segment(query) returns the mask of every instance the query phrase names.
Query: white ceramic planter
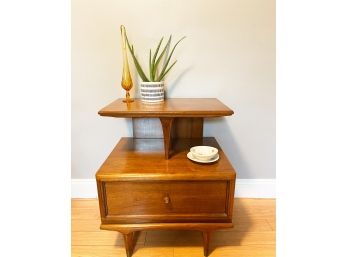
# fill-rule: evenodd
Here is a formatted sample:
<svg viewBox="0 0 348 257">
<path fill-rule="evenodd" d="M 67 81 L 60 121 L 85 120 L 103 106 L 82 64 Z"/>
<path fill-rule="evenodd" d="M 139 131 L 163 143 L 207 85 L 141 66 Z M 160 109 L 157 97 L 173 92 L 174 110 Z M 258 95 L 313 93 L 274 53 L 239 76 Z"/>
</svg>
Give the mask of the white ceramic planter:
<svg viewBox="0 0 348 257">
<path fill-rule="evenodd" d="M 146 103 L 155 103 L 164 101 L 164 81 L 160 82 L 141 82 L 140 85 L 140 90 L 141 100 Z"/>
</svg>

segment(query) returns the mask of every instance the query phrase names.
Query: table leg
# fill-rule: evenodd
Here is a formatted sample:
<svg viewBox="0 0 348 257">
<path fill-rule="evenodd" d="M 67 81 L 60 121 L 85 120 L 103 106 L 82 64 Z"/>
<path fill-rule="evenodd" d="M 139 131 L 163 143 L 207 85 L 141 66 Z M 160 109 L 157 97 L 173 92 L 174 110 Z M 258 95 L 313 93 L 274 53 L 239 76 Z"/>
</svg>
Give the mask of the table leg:
<svg viewBox="0 0 348 257">
<path fill-rule="evenodd" d="M 202 231 L 203 238 L 204 248 L 204 256 L 207 257 L 209 254 L 209 249 L 210 235 L 210 231 Z"/>
<path fill-rule="evenodd" d="M 127 234 L 123 234 L 124 239 L 124 243 L 126 251 L 126 253 L 127 257 L 131 257 L 131 255 L 132 255 L 135 243 L 134 237 L 135 233 L 133 232 L 131 232 Z"/>
</svg>

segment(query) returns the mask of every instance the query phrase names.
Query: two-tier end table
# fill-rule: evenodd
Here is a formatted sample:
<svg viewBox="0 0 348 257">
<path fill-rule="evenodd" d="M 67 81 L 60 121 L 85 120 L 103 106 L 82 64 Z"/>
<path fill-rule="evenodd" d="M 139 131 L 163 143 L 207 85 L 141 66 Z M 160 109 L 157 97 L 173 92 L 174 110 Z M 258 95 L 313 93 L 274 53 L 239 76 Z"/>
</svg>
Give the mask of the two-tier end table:
<svg viewBox="0 0 348 257">
<path fill-rule="evenodd" d="M 127 104 L 118 99 L 98 112 L 102 116 L 132 118 L 133 132 L 133 138 L 121 138 L 109 156 L 102 165 L 96 174 L 101 220 L 101 229 L 118 231 L 123 234 L 124 238 L 127 257 L 131 257 L 135 242 L 136 232 L 144 230 L 170 229 L 197 230 L 202 232 L 204 245 L 204 255 L 208 257 L 209 249 L 210 231 L 218 229 L 232 227 L 232 216 L 236 173 L 232 166 L 214 137 L 203 137 L 203 118 L 229 116 L 234 112 L 218 100 L 213 98 L 172 98 L 158 104 L 145 104 L 139 99 Z M 220 157 L 217 162 L 210 164 L 201 164 L 190 161 L 186 156 L 192 146 L 206 145 L 218 148 Z"/>
</svg>

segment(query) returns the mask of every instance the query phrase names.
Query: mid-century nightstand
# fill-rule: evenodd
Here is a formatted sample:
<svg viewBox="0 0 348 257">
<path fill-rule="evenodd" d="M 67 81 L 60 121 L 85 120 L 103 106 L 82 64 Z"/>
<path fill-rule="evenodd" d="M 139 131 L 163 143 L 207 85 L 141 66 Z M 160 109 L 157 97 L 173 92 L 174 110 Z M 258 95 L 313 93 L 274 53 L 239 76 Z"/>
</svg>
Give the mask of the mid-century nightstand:
<svg viewBox="0 0 348 257">
<path fill-rule="evenodd" d="M 232 227 L 232 215 L 236 174 L 234 169 L 215 139 L 211 137 L 203 138 L 203 118 L 227 116 L 232 115 L 233 111 L 216 99 L 210 98 L 172 98 L 158 104 L 143 104 L 139 98 L 132 103 L 127 104 L 118 99 L 98 112 L 102 116 L 132 118 L 133 130 L 133 138 L 121 138 L 111 153 L 96 174 L 101 218 L 101 229 L 120 231 L 124 236 L 126 252 L 128 257 L 132 255 L 134 244 L 135 233 L 142 230 L 173 229 L 197 230 L 202 232 L 204 245 L 204 255 L 208 257 L 210 232 L 216 229 Z M 219 160 L 212 164 L 201 164 L 190 161 L 186 156 L 191 147 L 196 145 L 206 145 L 213 146 L 219 149 Z"/>
</svg>

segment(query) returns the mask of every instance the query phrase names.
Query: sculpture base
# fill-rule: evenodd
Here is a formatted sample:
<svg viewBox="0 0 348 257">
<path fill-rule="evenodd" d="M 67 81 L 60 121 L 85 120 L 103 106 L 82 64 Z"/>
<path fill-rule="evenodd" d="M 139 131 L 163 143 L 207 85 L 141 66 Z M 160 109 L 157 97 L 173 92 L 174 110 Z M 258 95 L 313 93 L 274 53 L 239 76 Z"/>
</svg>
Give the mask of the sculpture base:
<svg viewBox="0 0 348 257">
<path fill-rule="evenodd" d="M 122 100 L 124 103 L 129 103 L 134 102 L 134 99 L 130 98 L 126 98 Z"/>
</svg>

